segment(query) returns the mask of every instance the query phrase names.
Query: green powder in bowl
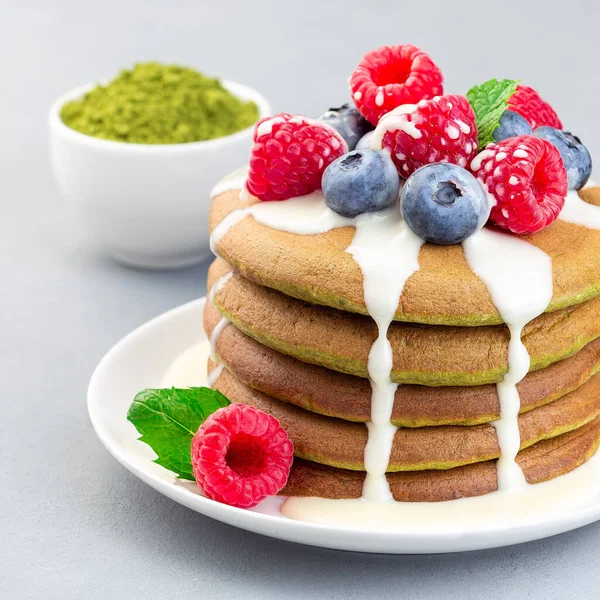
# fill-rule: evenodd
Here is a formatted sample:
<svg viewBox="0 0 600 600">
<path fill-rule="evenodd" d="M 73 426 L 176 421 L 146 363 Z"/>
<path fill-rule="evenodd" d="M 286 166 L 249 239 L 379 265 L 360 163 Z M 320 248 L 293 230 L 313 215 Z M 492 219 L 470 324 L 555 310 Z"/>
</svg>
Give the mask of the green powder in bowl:
<svg viewBox="0 0 600 600">
<path fill-rule="evenodd" d="M 254 102 L 246 102 L 231 94 L 217 79 L 206 77 L 194 69 L 178 66 L 149 62 L 135 65 L 132 70 L 123 70 L 115 79 L 105 86 L 99 85 L 87 93 L 80 99 L 66 103 L 61 110 L 61 119 L 68 127 L 92 137 L 138 144 L 173 144 L 202 141 L 222 137 L 247 128 L 258 120 L 258 108 Z"/>
</svg>

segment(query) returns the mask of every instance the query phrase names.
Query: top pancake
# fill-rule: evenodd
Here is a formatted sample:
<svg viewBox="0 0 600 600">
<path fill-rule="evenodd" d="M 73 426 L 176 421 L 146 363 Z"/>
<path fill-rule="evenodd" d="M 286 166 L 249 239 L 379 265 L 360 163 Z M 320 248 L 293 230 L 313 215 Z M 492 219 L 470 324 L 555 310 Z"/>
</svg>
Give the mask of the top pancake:
<svg viewBox="0 0 600 600">
<path fill-rule="evenodd" d="M 248 279 L 301 300 L 361 314 L 368 314 L 364 300 L 362 271 L 346 249 L 351 244 L 355 227 L 346 227 L 315 235 L 301 235 L 275 230 L 259 223 L 251 216 L 246 216 L 226 233 L 215 247 L 220 256 Z M 483 281 L 473 273 L 466 260 L 461 245 L 439 246 L 427 243 L 422 246 L 419 257 L 420 269 L 409 278 L 404 288 L 394 320 L 426 324 L 472 326 L 499 324 L 503 322 Z M 600 294 L 600 231 L 558 220 L 541 232 L 521 238 L 539 248 L 551 257 L 553 266 L 553 296 L 547 312 L 569 307 Z M 209 222 L 211 232 L 227 214 L 258 202 L 257 198 L 239 199 L 239 190 L 229 190 L 216 197 L 212 203 Z M 600 207 L 600 186 L 586 190 L 580 194 L 588 202 Z"/>
</svg>

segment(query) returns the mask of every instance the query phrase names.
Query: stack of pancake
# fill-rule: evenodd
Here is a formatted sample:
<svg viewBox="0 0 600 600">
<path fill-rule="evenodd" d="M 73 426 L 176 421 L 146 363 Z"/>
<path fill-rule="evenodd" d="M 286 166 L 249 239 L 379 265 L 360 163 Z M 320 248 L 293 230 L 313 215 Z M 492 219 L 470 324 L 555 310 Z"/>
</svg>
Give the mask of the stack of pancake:
<svg viewBox="0 0 600 600">
<path fill-rule="evenodd" d="M 215 241 L 218 258 L 209 269 L 208 288 L 214 288 L 204 314 L 205 331 L 213 339 L 214 355 L 208 366 L 214 385 L 232 401 L 252 405 L 277 417 L 292 439 L 296 457 L 284 495 L 353 498 L 360 497 L 364 478 L 364 455 L 371 404 L 371 389 L 367 369 L 369 353 L 378 329 L 365 308 L 362 271 L 347 251 L 356 230 L 349 226 L 314 235 L 300 235 L 268 228 L 247 214 Z M 397 426 L 387 474 L 393 496 L 397 501 L 440 501 L 484 494 L 497 489 L 496 462 L 500 452 L 495 428 L 490 423 L 499 418 L 500 408 L 496 385 L 507 373 L 509 330 L 503 323 L 485 284 L 469 268 L 461 246 L 423 245 L 419 255 L 419 270 L 407 280 L 388 336 L 393 352 L 392 380 L 398 383 L 391 422 Z M 600 231 L 560 220 L 540 232 L 522 238 L 551 256 L 553 267 L 553 297 L 547 311 L 526 326 L 521 337 L 531 357 L 531 371 L 517 386 L 521 403 L 519 422 L 521 449 L 516 459 L 529 483 L 543 482 L 571 471 L 592 456 L 600 442 L 600 365 Z M 240 199 L 239 190 L 225 190 L 212 201 L 210 225 L 212 231 L 231 212 L 258 202 L 254 197 Z M 600 188 L 585 189 L 579 196 L 600 207 Z"/>
</svg>

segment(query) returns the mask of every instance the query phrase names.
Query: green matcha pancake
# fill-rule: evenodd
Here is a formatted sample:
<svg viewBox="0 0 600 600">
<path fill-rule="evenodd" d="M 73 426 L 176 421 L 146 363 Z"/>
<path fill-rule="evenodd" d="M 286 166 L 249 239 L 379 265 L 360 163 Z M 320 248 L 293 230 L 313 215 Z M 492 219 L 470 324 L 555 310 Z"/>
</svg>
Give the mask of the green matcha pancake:
<svg viewBox="0 0 600 600">
<path fill-rule="evenodd" d="M 434 502 L 486 494 L 497 490 L 496 461 L 486 461 L 446 470 L 412 471 L 388 473 L 387 477 L 394 500 L 401 502 Z M 591 458 L 600 444 L 600 416 L 581 428 L 548 440 L 542 441 L 520 452 L 517 456 L 517 462 L 523 471 L 529 484 L 534 484 L 550 480 L 570 472 Z M 335 468 L 299 459 L 295 459 L 286 487 L 280 493 L 286 496 L 311 496 L 327 498 L 357 498 L 361 496 L 364 477 L 362 472 Z"/>
<path fill-rule="evenodd" d="M 369 353 L 377 335 L 376 325 L 371 318 L 326 307 L 309 304 L 256 284 L 235 273 L 214 296 L 215 307 L 242 331 L 264 345 L 302 361 L 360 377 L 368 377 L 367 364 Z M 502 325 L 474 327 L 434 326 L 396 322 L 391 325 L 387 335 L 393 350 L 392 381 L 399 383 L 438 386 L 466 386 L 500 382 L 508 370 L 508 328 Z M 522 338 L 531 358 L 531 371 L 539 370 L 576 353 L 600 335 L 600 296 L 564 310 L 544 314 L 527 324 L 523 330 Z M 221 261 L 216 261 L 209 271 L 209 289 L 229 267 Z"/>
<path fill-rule="evenodd" d="M 327 465 L 353 470 L 364 470 L 364 452 L 367 439 L 367 428 L 362 424 L 315 414 L 289 404 L 281 402 L 247 386 L 225 369 L 217 378 L 213 387 L 218 388 L 230 401 L 253 406 L 276 417 L 287 432 L 294 445 L 294 456 Z M 488 424 L 469 426 L 443 426 L 415 428 L 401 428 L 396 431 L 387 472 L 453 468 L 458 466 L 497 458 L 500 454 L 495 428 Z M 522 450 L 544 439 L 548 439 L 580 427 L 594 419 L 600 412 L 600 375 L 596 375 L 575 391 L 551 403 L 523 414 L 518 418 Z M 212 363 L 208 366 L 210 371 L 217 365 Z"/>
<path fill-rule="evenodd" d="M 352 421 L 367 422 L 370 418 L 372 388 L 368 380 L 305 363 L 264 346 L 230 324 L 222 330 L 216 344 L 216 355 L 232 374 L 248 386 L 280 400 L 316 413 Z M 401 385 L 396 389 L 392 421 L 395 426 L 420 427 L 431 425 L 472 425 L 493 421 L 499 417 L 500 410 L 496 385 L 449 387 L 433 387 L 410 385 Z M 551 402 L 578 388 L 600 369 L 600 338 L 585 347 L 574 356 L 532 373 L 517 385 L 522 413 Z M 204 326 L 209 337 L 222 315 L 208 303 L 205 312 Z"/>
<path fill-rule="evenodd" d="M 247 216 L 231 227 L 216 243 L 216 250 L 235 270 L 257 283 L 302 300 L 360 314 L 367 314 L 364 298 L 362 272 L 352 256 L 346 250 L 354 237 L 355 227 L 346 227 L 315 235 L 300 235 L 272 229 L 259 223 L 251 216 Z M 485 283 L 473 273 L 466 260 L 461 245 L 443 246 L 424 244 L 419 255 L 419 270 L 409 278 L 403 290 L 395 317 L 399 321 L 428 324 L 470 326 L 500 324 L 502 320 Z M 550 256 L 553 266 L 553 296 L 547 311 L 551 312 L 574 306 L 600 294 L 600 231 L 559 220 L 538 233 L 521 238 L 536 246 Z M 238 190 L 229 190 L 216 197 L 211 205 L 210 224 L 211 232 L 230 212 L 258 202 L 256 198 L 240 199 Z M 600 206 L 600 188 L 592 188 L 581 194 L 585 200 Z"/>
</svg>

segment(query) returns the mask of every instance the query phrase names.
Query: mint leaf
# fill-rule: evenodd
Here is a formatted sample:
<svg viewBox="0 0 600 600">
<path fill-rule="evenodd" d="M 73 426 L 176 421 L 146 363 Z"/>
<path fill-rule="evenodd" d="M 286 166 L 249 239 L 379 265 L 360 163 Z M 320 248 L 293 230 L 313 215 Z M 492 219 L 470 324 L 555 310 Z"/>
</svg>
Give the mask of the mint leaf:
<svg viewBox="0 0 600 600">
<path fill-rule="evenodd" d="M 466 95 L 475 113 L 478 130 L 478 146 L 481 151 L 487 144 L 493 141 L 492 134 L 498 125 L 500 118 L 507 107 L 507 102 L 517 89 L 518 81 L 505 79 L 501 81 L 492 79 L 480 85 L 471 88 Z"/>
<path fill-rule="evenodd" d="M 226 397 L 218 391 L 203 387 L 196 388 L 146 389 L 136 395 L 128 411 L 127 418 L 136 428 L 140 435 L 139 439 L 150 446 L 158 456 L 154 462 L 176 473 L 179 478 L 194 480 L 192 469 L 190 452 L 192 439 L 202 422 L 215 411 L 230 404 Z"/>
</svg>

